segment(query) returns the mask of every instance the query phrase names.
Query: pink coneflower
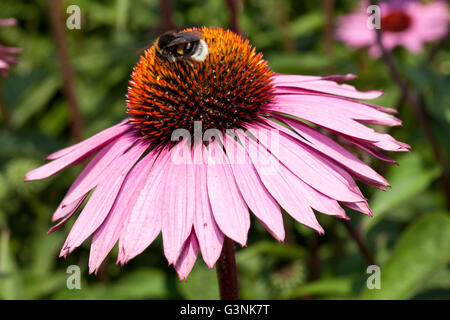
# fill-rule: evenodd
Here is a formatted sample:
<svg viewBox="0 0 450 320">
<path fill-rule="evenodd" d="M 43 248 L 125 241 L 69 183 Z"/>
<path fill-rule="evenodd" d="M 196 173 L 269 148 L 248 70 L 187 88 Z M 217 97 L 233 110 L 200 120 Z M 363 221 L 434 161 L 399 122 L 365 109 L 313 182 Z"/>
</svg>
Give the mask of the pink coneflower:
<svg viewBox="0 0 450 320">
<path fill-rule="evenodd" d="M 399 45 L 416 54 L 421 52 L 425 43 L 435 41 L 446 36 L 448 31 L 449 15 L 447 4 L 443 1 L 437 1 L 427 4 L 422 4 L 418 1 L 398 0 L 393 0 L 385 2 L 380 2 L 380 22 L 382 33 L 382 43 L 387 50 L 392 50 Z M 369 3 L 364 0 L 358 11 L 344 16 L 340 18 L 336 35 L 338 39 L 355 48 L 368 47 L 372 56 L 379 57 L 381 52 L 376 43 L 376 34 L 375 29 L 370 29 L 367 24 L 370 15 L 366 11 Z"/>
<path fill-rule="evenodd" d="M 393 126 L 402 124 L 400 120 L 391 115 L 394 110 L 356 101 L 352 99 L 374 99 L 381 95 L 380 91 L 359 92 L 353 86 L 336 83 L 353 79 L 352 75 L 323 77 L 274 74 L 262 56 L 248 42 L 232 32 L 217 28 L 186 29 L 193 41 L 172 49 L 173 59 L 167 59 L 161 54 L 162 46 L 173 40 L 158 40 L 141 58 L 132 74 L 128 94 L 128 119 L 82 142 L 54 153 L 47 157 L 50 162 L 26 174 L 26 181 L 44 179 L 96 153 L 69 190 L 53 216 L 54 221 L 61 220 L 49 231 L 54 231 L 72 217 L 87 197 L 91 195 L 78 217 L 61 251 L 61 256 L 66 256 L 92 235 L 89 264 L 90 272 L 95 272 L 115 244 L 119 246 L 118 262 L 125 263 L 142 252 L 162 233 L 164 252 L 169 264 L 173 264 L 181 279 L 185 279 L 194 265 L 199 249 L 206 264 L 212 269 L 220 255 L 225 236 L 245 247 L 250 223 L 249 209 L 279 242 L 285 238 L 281 207 L 296 220 L 319 233 L 324 233 L 313 210 L 348 220 L 342 205 L 372 215 L 369 207 L 353 178 L 383 190 L 389 185 L 385 179 L 323 132 L 333 132 L 383 161 L 394 162 L 379 151 L 407 151 L 409 146 L 396 140 L 387 134 L 377 132 L 364 124 Z M 185 133 L 179 142 L 173 132 Z"/>
<path fill-rule="evenodd" d="M 8 74 L 9 67 L 16 64 L 20 61 L 14 55 L 22 52 L 21 48 L 9 47 L 0 45 L 0 76 L 5 78 Z M 0 19 L 0 27 L 5 26 L 12 26 L 17 24 L 17 20 L 13 18 L 6 19 Z"/>
</svg>

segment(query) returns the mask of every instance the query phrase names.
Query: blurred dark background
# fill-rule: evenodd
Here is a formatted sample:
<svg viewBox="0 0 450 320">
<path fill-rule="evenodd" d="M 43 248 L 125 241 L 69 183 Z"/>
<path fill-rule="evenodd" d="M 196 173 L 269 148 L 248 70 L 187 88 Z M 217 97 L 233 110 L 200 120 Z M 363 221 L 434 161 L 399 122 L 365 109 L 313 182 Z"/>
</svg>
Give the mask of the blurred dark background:
<svg viewBox="0 0 450 320">
<path fill-rule="evenodd" d="M 25 184 L 23 178 L 26 172 L 42 164 L 46 155 L 118 122 L 125 117 L 125 96 L 130 73 L 139 56 L 136 51 L 150 44 L 163 30 L 195 26 L 215 26 L 230 27 L 243 33 L 264 55 L 274 70 L 281 73 L 322 75 L 354 73 L 360 76 L 351 83 L 361 90 L 381 89 L 387 92 L 375 103 L 397 109 L 404 126 L 390 129 L 390 134 L 412 146 L 412 153 L 391 155 L 401 166 L 388 165 L 365 155 L 358 154 L 388 179 L 393 189 L 384 192 L 360 185 L 374 212 L 373 219 L 349 210 L 350 221 L 347 225 L 334 218 L 319 214 L 318 218 L 327 233 L 321 237 L 287 217 L 285 221 L 288 237 L 285 244 L 278 244 L 255 219 L 252 224 L 247 247 L 237 249 L 241 299 L 420 298 L 426 299 L 450 299 L 450 218 L 442 181 L 443 165 L 439 163 L 410 106 L 405 101 L 382 59 L 372 59 L 365 49 L 353 50 L 333 39 L 333 24 L 337 16 L 348 13 L 358 5 L 358 1 L 276 0 L 176 0 L 168 1 L 148 0 L 100 0 L 62 1 L 60 11 L 53 1 L 38 0 L 32 1 L 1 0 L 0 18 L 16 17 L 18 26 L 0 28 L 0 43 L 22 48 L 21 62 L 10 71 L 9 77 L 0 82 L 0 298 L 5 299 L 213 299 L 218 298 L 216 272 L 207 269 L 200 256 L 187 282 L 180 282 L 164 257 L 160 237 L 143 253 L 122 268 L 115 264 L 116 247 L 97 275 L 88 275 L 88 242 L 64 260 L 57 257 L 71 224 L 48 236 L 46 232 L 51 226 L 51 215 L 80 170 L 80 166 L 71 168 L 49 179 Z M 421 95 L 426 119 L 443 154 L 450 153 L 450 42 L 446 40 L 438 45 L 431 44 L 418 56 L 399 48 L 393 54 L 396 64 L 412 90 Z M 64 30 L 61 36 L 52 31 L 51 11 L 62 19 L 67 19 L 66 8 L 73 3 L 81 8 L 81 30 Z M 366 286 L 370 259 L 382 268 L 381 290 L 369 290 Z M 81 290 L 69 290 L 66 286 L 68 265 L 79 265 L 82 270 Z M 61 69 L 64 42 L 68 44 L 69 69 Z"/>
</svg>

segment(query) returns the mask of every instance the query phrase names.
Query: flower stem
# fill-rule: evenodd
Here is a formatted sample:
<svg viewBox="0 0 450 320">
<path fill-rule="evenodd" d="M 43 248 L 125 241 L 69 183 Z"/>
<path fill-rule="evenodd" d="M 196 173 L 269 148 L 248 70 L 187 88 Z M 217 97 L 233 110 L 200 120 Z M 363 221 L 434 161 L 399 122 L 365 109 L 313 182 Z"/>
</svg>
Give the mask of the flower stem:
<svg viewBox="0 0 450 320">
<path fill-rule="evenodd" d="M 239 26 L 238 16 L 239 14 L 239 9 L 236 0 L 226 0 L 226 3 L 228 7 L 230 16 L 230 29 L 234 32 L 238 34 L 241 34 L 241 30 Z"/>
<path fill-rule="evenodd" d="M 320 278 L 321 268 L 320 250 L 320 245 L 321 237 L 319 234 L 315 233 L 313 237 L 311 245 L 311 256 L 310 261 L 311 275 L 311 279 L 313 280 L 317 280 Z"/>
<path fill-rule="evenodd" d="M 334 54 L 334 0 L 322 0 L 322 7 L 324 14 L 325 19 L 324 42 L 325 52 L 328 57 L 332 58 Z"/>
<path fill-rule="evenodd" d="M 169 0 L 160 0 L 159 2 L 163 20 L 162 22 L 162 26 L 165 31 L 177 29 L 176 28 L 173 18 L 173 14 L 172 7 Z"/>
<path fill-rule="evenodd" d="M 3 98 L 1 83 L 0 81 L 0 116 L 2 121 L 5 128 L 5 129 L 10 130 L 12 126 L 9 113 L 8 108 Z"/>
<path fill-rule="evenodd" d="M 237 270 L 235 256 L 234 244 L 232 240 L 226 237 L 225 237 L 223 246 L 221 254 L 216 264 L 216 269 L 219 286 L 220 296 L 221 300 L 239 300 L 238 289 Z"/>
<path fill-rule="evenodd" d="M 48 4 L 50 13 L 51 26 L 55 43 L 56 45 L 58 56 L 60 62 L 64 85 L 64 93 L 67 100 L 71 123 L 71 133 L 75 141 L 80 141 L 82 137 L 83 127 L 83 123 L 75 91 L 74 74 L 70 59 L 66 33 L 62 15 L 62 0 L 48 0 Z"/>
<path fill-rule="evenodd" d="M 369 265 L 376 265 L 376 262 L 363 237 L 361 235 L 360 230 L 353 228 L 349 221 L 344 220 L 342 222 L 347 230 L 349 234 L 355 241 L 361 253 Z"/>
</svg>

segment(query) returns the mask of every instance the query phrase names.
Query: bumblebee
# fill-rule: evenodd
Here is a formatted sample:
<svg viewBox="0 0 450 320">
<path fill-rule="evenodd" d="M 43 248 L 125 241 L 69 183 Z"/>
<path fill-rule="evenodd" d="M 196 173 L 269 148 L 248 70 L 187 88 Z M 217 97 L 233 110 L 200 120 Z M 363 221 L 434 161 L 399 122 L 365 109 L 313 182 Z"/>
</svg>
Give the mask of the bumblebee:
<svg viewBox="0 0 450 320">
<path fill-rule="evenodd" d="M 156 50 L 156 54 L 161 58 L 164 58 L 173 63 L 178 60 L 184 61 L 192 65 L 190 61 L 203 62 L 206 58 L 209 52 L 207 44 L 203 39 L 203 33 L 200 31 L 194 31 L 178 32 L 170 31 L 163 34 L 157 38 L 154 44 Z"/>
</svg>

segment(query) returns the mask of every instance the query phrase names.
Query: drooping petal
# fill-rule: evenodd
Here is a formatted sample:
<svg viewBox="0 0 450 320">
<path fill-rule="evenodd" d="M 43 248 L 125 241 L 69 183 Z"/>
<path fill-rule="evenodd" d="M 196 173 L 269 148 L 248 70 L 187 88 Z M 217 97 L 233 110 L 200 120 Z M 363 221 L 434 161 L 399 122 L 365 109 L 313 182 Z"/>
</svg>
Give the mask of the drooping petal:
<svg viewBox="0 0 450 320">
<path fill-rule="evenodd" d="M 50 234 L 62 227 L 76 212 L 78 209 L 82 204 L 87 196 L 86 194 L 85 196 L 78 201 L 68 206 L 63 208 L 59 211 L 60 212 L 62 220 L 52 227 L 47 231 L 47 234 Z M 53 220 L 54 221 L 58 220 L 60 218 Z M 58 212 L 58 211 L 54 213 Z"/>
<path fill-rule="evenodd" d="M 274 76 L 274 84 L 278 87 L 289 87 L 318 92 L 326 93 L 351 98 L 368 100 L 377 98 L 384 93 L 380 91 L 373 91 L 363 92 L 356 90 L 356 88 L 350 85 L 346 84 L 339 84 L 333 81 L 321 79 L 305 79 L 304 76 L 290 75 L 283 75 L 279 74 Z"/>
<path fill-rule="evenodd" d="M 321 111 L 331 117 L 338 115 L 369 124 L 375 124 L 385 126 L 398 126 L 402 124 L 401 120 L 390 114 L 379 110 L 368 104 L 362 103 L 361 102 L 345 98 L 331 96 L 324 94 L 303 93 L 299 94 L 292 94 L 294 93 L 276 97 L 277 103 L 282 104 L 285 100 L 288 104 L 298 100 L 301 104 L 316 105 L 320 105 Z"/>
<path fill-rule="evenodd" d="M 67 205 L 75 201 L 94 188 L 99 182 L 102 176 L 109 166 L 121 156 L 126 150 L 132 146 L 135 141 L 135 137 L 131 134 L 125 134 L 103 148 L 89 163 L 73 184 L 65 196 L 61 204 L 63 206 Z"/>
<path fill-rule="evenodd" d="M 115 138 L 125 133 L 131 129 L 131 127 L 126 125 L 129 120 L 124 120 L 118 124 L 104 130 L 87 139 L 69 147 L 59 150 L 51 154 L 46 157 L 47 160 L 53 160 L 59 158 L 68 154 L 72 152 L 77 149 L 82 149 L 86 152 L 94 151 L 102 146 L 106 144 Z"/>
<path fill-rule="evenodd" d="M 295 133 L 283 126 L 273 123 L 272 125 L 277 129 L 286 133 L 295 138 L 301 143 L 303 143 L 311 147 L 332 159 L 344 167 L 365 182 L 377 186 L 383 186 L 385 187 L 389 185 L 385 179 L 366 164 L 340 145 L 318 131 L 303 123 L 287 118 L 283 118 L 282 120 L 293 128 L 301 137 L 295 135 Z"/>
<path fill-rule="evenodd" d="M 174 266 L 178 274 L 180 280 L 186 280 L 194 265 L 196 261 L 199 247 L 198 241 L 194 231 L 193 230 L 188 238 L 185 242 L 180 255 L 177 260 Z"/>
<path fill-rule="evenodd" d="M 163 206 L 162 196 L 160 191 L 164 188 L 166 181 L 166 175 L 167 165 L 171 161 L 166 149 L 163 149 L 153 165 L 149 175 L 146 180 L 144 185 L 140 190 L 135 203 L 134 203 L 121 231 L 119 238 L 119 249 L 118 262 L 124 264 L 145 250 L 151 244 L 161 231 L 162 225 L 162 204 Z"/>
<path fill-rule="evenodd" d="M 106 155 L 116 149 L 112 149 L 117 143 L 113 142 L 101 150 L 100 150 L 84 169 L 71 186 L 52 217 L 52 222 L 60 219 L 70 212 L 70 208 L 80 201 L 81 197 L 85 195 L 95 187 L 98 182 L 99 174 L 104 172 L 106 166 L 99 166 L 97 165 L 106 159 L 114 160 L 114 157 L 106 157 Z M 93 180 L 95 184 L 88 188 L 83 188 L 80 190 L 84 190 L 84 194 L 82 196 L 74 197 L 68 201 L 68 196 L 74 192 L 92 172 L 96 168 L 100 168 L 95 175 Z M 78 194 L 82 194 L 79 191 Z M 116 140 L 120 141 L 121 139 Z"/>
<path fill-rule="evenodd" d="M 301 99 L 291 96 L 284 96 L 283 103 L 276 103 L 270 106 L 271 110 L 294 116 L 306 120 L 340 134 L 352 137 L 366 141 L 381 149 L 389 151 L 406 151 L 405 144 L 399 142 L 387 134 L 379 133 L 368 127 L 348 117 L 338 113 L 331 116 L 329 112 L 327 112 L 329 105 L 322 100 L 305 100 L 303 95 Z"/>
<path fill-rule="evenodd" d="M 270 131 L 261 127 L 249 127 L 249 131 L 260 140 L 261 143 L 265 146 L 290 170 L 303 181 L 315 189 L 332 198 L 341 201 L 355 202 L 364 200 L 350 189 L 346 180 L 329 165 L 323 161 L 323 158 L 318 154 L 293 141 L 292 139 L 282 132 L 275 130 Z M 279 145 L 269 146 L 269 143 L 275 142 L 266 142 L 270 139 L 272 140 L 276 139 Z"/>
<path fill-rule="evenodd" d="M 369 216 L 373 216 L 373 214 L 366 200 L 361 202 L 348 203 L 344 202 L 343 203 L 344 205 L 352 209 L 360 212 L 365 214 Z"/>
<path fill-rule="evenodd" d="M 71 230 L 61 251 L 60 256 L 66 256 L 88 238 L 103 222 L 110 211 L 117 197 L 119 191 L 125 178 L 129 171 L 134 165 L 139 158 L 148 147 L 145 143 L 139 143 L 134 146 L 111 166 L 104 174 L 104 178 L 94 191 L 91 197 L 78 218 Z"/>
<path fill-rule="evenodd" d="M 148 178 L 154 161 L 156 156 L 155 152 L 151 152 L 136 165 L 127 176 L 125 180 L 114 204 L 110 212 L 105 220 L 95 232 L 92 241 L 89 259 L 89 267 L 90 273 L 96 272 L 107 255 L 111 250 L 119 238 L 120 233 L 126 220 L 134 205 L 144 185 Z"/>
<path fill-rule="evenodd" d="M 243 147 L 232 138 L 226 135 L 224 143 L 233 173 L 241 194 L 248 206 L 273 236 L 279 241 L 284 241 L 285 233 L 283 225 L 283 221 L 280 209 L 278 205 L 264 186 Z M 239 159 L 230 156 L 234 154 L 245 154 L 244 161 L 238 162 Z"/>
<path fill-rule="evenodd" d="M 221 253 L 224 239 L 224 235 L 220 230 L 215 221 L 209 201 L 207 187 L 207 165 L 201 162 L 203 153 L 206 152 L 205 146 L 201 143 L 194 147 L 195 179 L 195 184 L 192 186 L 195 190 L 195 205 L 194 228 L 200 247 L 203 259 L 209 268 L 213 268 Z M 195 162 L 195 159 L 200 159 L 200 162 Z"/>
<path fill-rule="evenodd" d="M 163 217 L 162 234 L 163 238 L 164 252 L 169 264 L 175 263 L 181 251 L 183 244 L 189 236 L 191 231 L 194 218 L 195 203 L 194 199 L 195 195 L 195 190 L 193 186 L 196 182 L 191 150 L 184 140 L 176 144 L 170 152 L 171 160 L 168 167 L 167 173 L 167 182 L 162 195 L 163 199 Z"/>
<path fill-rule="evenodd" d="M 346 139 L 368 153 L 377 158 L 381 160 L 389 163 L 398 164 L 396 161 L 390 158 L 384 154 L 369 146 L 363 142 L 359 140 L 350 138 L 351 137 L 345 137 Z"/>
<path fill-rule="evenodd" d="M 250 225 L 250 219 L 248 209 L 236 184 L 232 169 L 226 158 L 221 146 L 217 140 L 209 144 L 208 152 L 209 158 L 207 172 L 207 182 L 209 199 L 215 220 L 222 232 L 228 237 L 244 246 L 246 245 L 248 232 Z"/>
<path fill-rule="evenodd" d="M 76 149 L 71 152 L 44 165 L 27 173 L 25 177 L 25 181 L 40 180 L 51 176 L 59 172 L 65 168 L 72 165 L 77 163 L 91 154 L 99 148 L 85 148 L 81 147 Z"/>
<path fill-rule="evenodd" d="M 320 192 L 312 187 L 302 180 L 287 168 L 286 169 L 281 163 L 279 169 L 283 171 L 283 175 L 286 181 L 289 181 L 290 188 L 296 192 L 298 196 L 305 200 L 308 205 L 314 209 L 325 214 L 336 216 L 342 218 L 346 218 L 345 211 L 341 208 L 336 200 Z M 346 187 L 359 196 L 359 201 L 364 200 L 363 196 L 360 194 L 359 189 L 354 190 L 354 183 L 346 181 L 347 187 Z M 346 180 L 347 177 L 343 176 L 339 178 Z M 332 169 L 336 171 L 334 167 L 329 167 Z M 318 159 L 319 161 L 323 161 L 322 159 Z M 342 172 L 335 172 L 340 174 Z M 282 144 L 280 147 L 283 148 Z"/>
<path fill-rule="evenodd" d="M 347 219 L 345 211 L 339 204 L 337 201 L 321 193 L 299 179 L 298 180 L 290 179 L 294 182 L 290 184 L 296 187 L 292 189 L 297 191 L 301 197 L 302 197 L 307 201 L 308 205 L 317 211 L 328 215 L 335 216 L 340 218 Z"/>
<path fill-rule="evenodd" d="M 54 213 L 52 217 L 52 221 L 54 222 L 67 216 L 67 215 L 71 215 L 73 213 L 80 207 L 84 200 L 87 196 L 87 194 L 85 194 L 85 195 L 76 201 L 66 206 L 62 206 L 62 204 L 59 205 L 57 209 Z"/>
<path fill-rule="evenodd" d="M 299 196 L 300 192 L 297 188 L 299 179 L 293 174 L 281 163 L 276 158 L 271 155 L 263 145 L 258 144 L 249 137 L 239 132 L 237 133 L 239 138 L 245 147 L 263 183 L 269 192 L 286 211 L 296 220 L 308 227 L 320 233 L 324 232 L 317 220 L 311 208 L 303 197 Z"/>
</svg>

